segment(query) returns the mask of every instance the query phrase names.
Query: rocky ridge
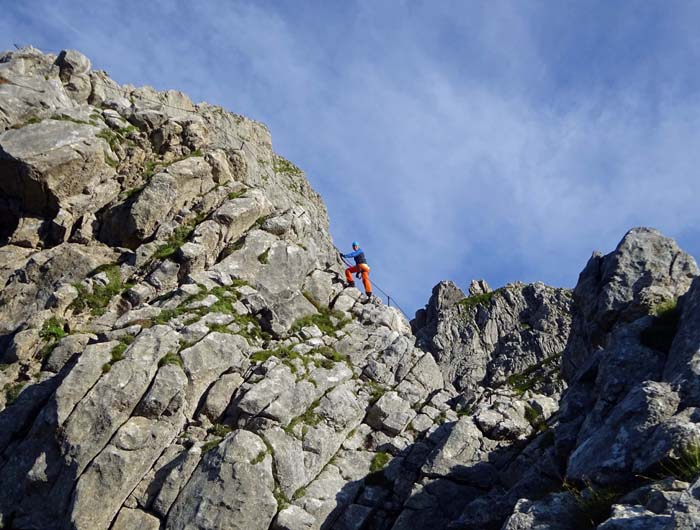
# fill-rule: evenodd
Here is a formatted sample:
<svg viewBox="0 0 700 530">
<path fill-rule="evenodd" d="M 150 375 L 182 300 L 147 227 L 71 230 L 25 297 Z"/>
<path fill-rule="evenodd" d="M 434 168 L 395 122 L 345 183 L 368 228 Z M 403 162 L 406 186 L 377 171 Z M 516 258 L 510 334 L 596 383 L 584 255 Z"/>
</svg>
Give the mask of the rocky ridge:
<svg viewBox="0 0 700 530">
<path fill-rule="evenodd" d="M 693 259 L 656 231 L 635 228 L 611 255 L 591 257 L 574 291 L 514 283 L 492 292 L 484 282 L 473 282 L 468 297 L 453 284 L 443 281 L 411 324 L 396 309 L 361 301 L 358 290 L 342 288 L 342 265 L 330 239 L 325 207 L 297 167 L 276 154 L 265 126 L 208 104 L 194 104 L 182 93 L 118 85 L 75 50 L 55 56 L 26 48 L 0 55 L 0 360 L 0 489 L 0 522 L 5 528 L 296 529 L 531 528 L 620 528 L 631 521 L 640 528 L 692 528 L 698 522 L 698 484 L 684 463 L 698 446 L 696 354 L 700 345 L 698 270 Z"/>
</svg>

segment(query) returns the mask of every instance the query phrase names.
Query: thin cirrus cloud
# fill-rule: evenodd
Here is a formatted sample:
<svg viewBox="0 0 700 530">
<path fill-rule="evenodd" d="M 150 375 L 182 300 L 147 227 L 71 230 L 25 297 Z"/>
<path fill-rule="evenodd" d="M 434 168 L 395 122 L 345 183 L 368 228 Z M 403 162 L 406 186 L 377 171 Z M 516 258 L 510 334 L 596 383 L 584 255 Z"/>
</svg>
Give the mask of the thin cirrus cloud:
<svg viewBox="0 0 700 530">
<path fill-rule="evenodd" d="M 207 100 L 264 122 L 270 127 L 277 151 L 301 166 L 328 206 L 333 236 L 341 249 L 357 238 L 369 252 L 375 279 L 411 313 L 426 302 L 434 283 L 449 278 L 466 288 L 471 278 L 486 278 L 494 287 L 518 279 L 571 287 L 594 247 L 608 252 L 631 226 L 651 225 L 676 238 L 691 253 L 700 246 L 700 181 L 694 173 L 700 164 L 696 136 L 700 126 L 700 40 L 692 23 L 700 12 L 695 2 L 589 2 L 580 4 L 544 2 L 378 2 L 204 1 L 191 5 L 163 0 L 86 2 L 33 0 L 5 5 L 0 27 L 6 43 L 32 44 L 47 51 L 78 48 L 120 82 L 184 90 L 195 100 Z"/>
</svg>

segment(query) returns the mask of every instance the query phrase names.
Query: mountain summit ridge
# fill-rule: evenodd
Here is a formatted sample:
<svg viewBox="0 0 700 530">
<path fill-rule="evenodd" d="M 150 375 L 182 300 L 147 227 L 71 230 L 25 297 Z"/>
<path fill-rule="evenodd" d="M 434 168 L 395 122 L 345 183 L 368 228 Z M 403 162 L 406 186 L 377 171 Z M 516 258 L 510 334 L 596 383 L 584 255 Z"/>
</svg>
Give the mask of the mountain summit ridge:
<svg viewBox="0 0 700 530">
<path fill-rule="evenodd" d="M 700 469 L 692 459 L 700 444 L 700 392 L 696 369 L 700 340 L 700 280 L 694 259 L 652 228 L 633 228 L 610 255 L 593 254 L 573 291 L 517 282 L 492 291 L 484 281 L 471 283 L 468 296 L 451 282 L 438 283 L 425 309 L 410 323 L 397 309 L 362 300 L 359 290 L 343 286 L 343 266 L 329 234 L 327 210 L 298 167 L 275 153 L 266 126 L 206 103 L 194 104 L 183 93 L 118 85 L 76 50 L 53 55 L 25 48 L 0 54 L 0 385 L 0 527 L 21 529 L 215 529 L 280 530 L 537 529 L 692 528 L 700 524 Z"/>
</svg>

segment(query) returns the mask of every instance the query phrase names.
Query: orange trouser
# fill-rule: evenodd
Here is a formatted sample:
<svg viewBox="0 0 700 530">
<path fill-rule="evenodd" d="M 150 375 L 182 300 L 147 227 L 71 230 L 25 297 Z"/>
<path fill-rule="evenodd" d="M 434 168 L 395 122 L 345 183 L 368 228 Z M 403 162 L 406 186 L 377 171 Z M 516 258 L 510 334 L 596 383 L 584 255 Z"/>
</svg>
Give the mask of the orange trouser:
<svg viewBox="0 0 700 530">
<path fill-rule="evenodd" d="M 362 274 L 362 279 L 365 291 L 368 295 L 372 293 L 372 287 L 369 279 L 369 275 L 370 267 L 366 264 L 362 264 L 358 265 L 347 268 L 345 272 L 347 283 L 354 283 L 353 279 L 352 274 L 359 272 Z"/>
</svg>

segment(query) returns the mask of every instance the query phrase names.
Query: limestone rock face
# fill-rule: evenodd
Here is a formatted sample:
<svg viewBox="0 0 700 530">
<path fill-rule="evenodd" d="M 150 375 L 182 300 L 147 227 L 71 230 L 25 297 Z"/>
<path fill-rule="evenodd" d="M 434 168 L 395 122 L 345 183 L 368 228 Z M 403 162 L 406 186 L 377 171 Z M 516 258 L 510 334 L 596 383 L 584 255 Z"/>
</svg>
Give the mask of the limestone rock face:
<svg viewBox="0 0 700 530">
<path fill-rule="evenodd" d="M 650 313 L 656 305 L 667 300 L 676 299 L 687 291 L 692 281 L 700 272 L 694 259 L 679 248 L 676 242 L 649 228 L 635 228 L 627 233 L 613 252 L 605 256 L 595 253 L 581 273 L 574 294 L 576 301 L 573 325 L 575 332 L 564 356 L 563 371 L 565 377 L 571 378 L 587 359 L 591 351 L 607 345 L 610 333 L 618 326 L 635 320 Z"/>
<path fill-rule="evenodd" d="M 484 282 L 473 282 L 468 298 L 452 282 L 442 282 L 435 287 L 428 305 L 417 316 L 412 325 L 420 345 L 434 355 L 446 378 L 461 390 L 472 391 L 482 386 L 492 387 L 505 383 L 508 378 L 530 368 L 549 364 L 558 365 L 560 356 L 567 343 L 571 322 L 571 293 L 564 289 L 556 289 L 540 284 L 512 284 L 492 292 Z M 542 390 L 552 394 L 562 389 L 560 385 Z"/>
<path fill-rule="evenodd" d="M 18 529 L 296 529 L 417 530 L 575 528 L 693 528 L 700 518 L 697 448 L 700 443 L 700 387 L 698 375 L 700 288 L 695 262 L 668 239 L 652 229 L 631 230 L 612 254 L 592 258 L 573 293 L 539 284 L 512 284 L 493 290 L 481 279 L 464 291 L 450 281 L 441 282 L 410 324 L 400 310 L 362 299 L 358 290 L 342 286 L 342 266 L 330 237 L 325 206 L 296 166 L 274 153 L 266 126 L 205 103 L 194 104 L 182 93 L 118 85 L 77 51 L 67 50 L 56 56 L 28 48 L 0 54 L 0 499 L 0 527 Z"/>
</svg>

